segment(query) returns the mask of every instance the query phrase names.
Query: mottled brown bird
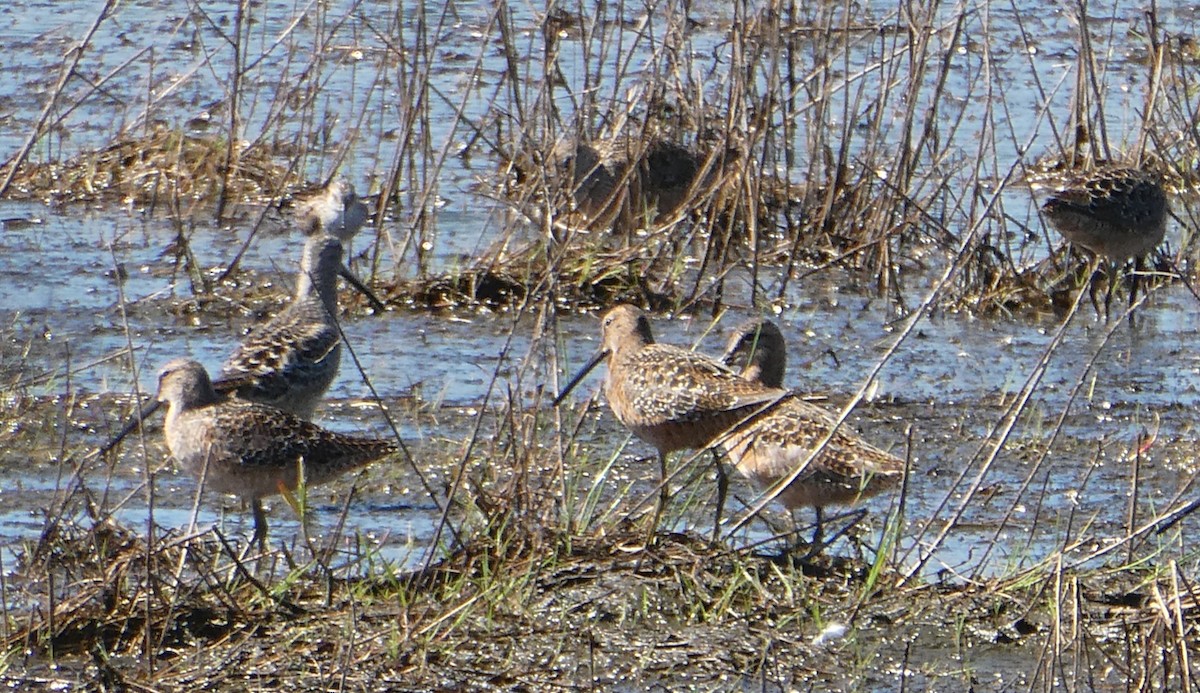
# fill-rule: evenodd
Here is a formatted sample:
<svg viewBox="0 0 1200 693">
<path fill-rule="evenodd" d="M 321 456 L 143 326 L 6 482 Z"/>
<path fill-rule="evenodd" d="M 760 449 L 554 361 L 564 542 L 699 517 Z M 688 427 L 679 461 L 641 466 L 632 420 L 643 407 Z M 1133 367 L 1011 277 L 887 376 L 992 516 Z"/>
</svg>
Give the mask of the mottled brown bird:
<svg viewBox="0 0 1200 693">
<path fill-rule="evenodd" d="M 721 440 L 720 444 L 737 469 L 762 489 L 768 489 L 803 466 L 802 470 L 775 498 L 790 510 L 808 506 L 815 508 L 817 525 L 812 546 L 819 547 L 823 507 L 830 505 L 845 505 L 876 494 L 898 482 L 904 474 L 904 461 L 866 442 L 845 425 L 839 426 L 819 453 L 813 456 L 819 445 L 834 429 L 837 419 L 821 407 L 792 394 L 774 406 L 754 415 Z M 780 387 L 785 371 L 786 345 L 779 329 L 770 320 L 760 319 L 743 324 L 731 337 L 722 361 L 740 370 L 743 377 L 771 387 Z"/>
<path fill-rule="evenodd" d="M 605 395 L 616 418 L 637 437 L 654 446 L 657 450 L 662 484 L 658 506 L 651 527 L 652 532 L 668 499 L 666 455 L 677 450 L 707 448 L 734 426 L 755 412 L 787 395 L 786 391 L 747 380 L 707 356 L 671 345 L 655 343 L 648 318 L 640 309 L 630 305 L 617 305 L 602 316 L 602 340 L 600 350 L 565 387 L 553 404 L 558 404 L 586 374 L 602 361 L 607 361 L 608 371 L 604 386 Z"/>
<path fill-rule="evenodd" d="M 1156 248 L 1164 239 L 1169 206 L 1165 191 L 1156 176 L 1129 166 L 1103 169 L 1076 177 L 1051 195 L 1041 209 L 1049 222 L 1068 241 L 1108 261 L 1110 278 L 1105 310 L 1107 315 L 1116 268 L 1131 258 L 1135 260 L 1135 273 L 1131 284 L 1130 305 L 1134 303 L 1137 293 L 1138 275 L 1143 269 L 1145 256 Z M 1094 289 L 1091 297 L 1095 306 Z"/>
<path fill-rule="evenodd" d="M 204 367 L 192 359 L 177 359 L 166 364 L 160 372 L 157 400 L 168 406 L 163 435 L 172 456 L 204 485 L 222 493 L 235 494 L 252 502 L 255 523 L 254 540 L 260 543 L 265 541 L 267 525 L 261 499 L 285 489 L 291 491 L 298 487 L 302 474 L 305 485 L 314 486 L 325 483 L 340 475 L 396 452 L 397 448 L 392 441 L 348 436 L 328 431 L 283 410 L 252 402 L 224 398 L 216 392 Z"/>
<path fill-rule="evenodd" d="M 221 391 L 234 391 L 238 397 L 282 409 L 304 419 L 311 419 L 316 408 L 337 375 L 341 353 L 341 335 L 336 318 L 338 307 L 336 285 L 343 254 L 342 243 L 331 235 L 310 236 L 305 245 L 293 299 L 282 311 L 251 332 L 226 361 L 217 378 Z"/>
<path fill-rule="evenodd" d="M 293 299 L 282 311 L 252 331 L 228 358 L 213 386 L 220 393 L 234 393 L 241 398 L 274 406 L 306 419 L 311 419 L 317 407 L 335 378 L 340 364 L 341 335 L 337 321 L 337 297 L 336 284 L 338 275 L 348 276 L 351 284 L 371 297 L 369 290 L 345 271 L 342 261 L 343 251 L 341 242 L 333 236 L 318 234 L 307 239 L 303 250 Z M 153 402 L 129 422 L 99 453 L 106 454 L 159 408 L 160 402 Z"/>
</svg>

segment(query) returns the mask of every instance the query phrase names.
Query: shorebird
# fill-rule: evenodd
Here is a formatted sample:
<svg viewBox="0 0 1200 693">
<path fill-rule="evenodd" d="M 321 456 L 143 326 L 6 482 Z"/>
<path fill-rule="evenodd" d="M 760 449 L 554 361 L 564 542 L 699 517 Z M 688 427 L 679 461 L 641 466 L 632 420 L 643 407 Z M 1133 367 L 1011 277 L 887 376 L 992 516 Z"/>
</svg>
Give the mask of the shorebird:
<svg viewBox="0 0 1200 693">
<path fill-rule="evenodd" d="M 280 409 L 252 402 L 223 398 L 215 389 L 204 367 L 197 361 L 184 358 L 168 362 L 160 372 L 156 400 L 167 405 L 164 436 L 171 455 L 203 484 L 221 493 L 235 494 L 252 502 L 255 527 L 254 542 L 265 543 L 267 524 L 261 498 L 286 490 L 293 491 L 303 481 L 308 487 L 323 484 L 342 474 L 394 453 L 398 449 L 392 441 L 347 436 L 329 431 Z"/>
<path fill-rule="evenodd" d="M 627 226 L 632 223 L 631 212 L 627 203 L 628 173 L 625 166 L 607 161 L 605 157 L 595 146 L 582 142 L 564 141 L 555 148 L 555 158 L 576 210 L 581 214 L 588 227 L 598 231 L 616 226 Z"/>
<path fill-rule="evenodd" d="M 340 177 L 332 180 L 324 186 L 296 194 L 294 204 L 294 217 L 297 224 L 307 236 L 329 235 L 336 237 L 345 247 L 362 228 L 369 214 L 368 207 L 356 193 L 352 184 Z M 352 273 L 345 264 L 339 266 L 339 274 L 365 297 L 375 311 L 381 313 L 387 311 L 383 303 Z"/>
<path fill-rule="evenodd" d="M 318 235 L 322 233 L 331 235 L 346 243 L 360 231 L 368 216 L 369 211 L 365 203 L 358 197 L 352 184 L 340 177 L 332 180 L 325 186 L 297 194 L 294 199 L 294 215 L 299 225 L 307 235 Z"/>
<path fill-rule="evenodd" d="M 675 214 L 694 192 L 692 188 L 704 162 L 703 157 L 685 146 L 663 139 L 646 142 L 619 139 L 596 144 L 567 141 L 559 144 L 555 151 L 576 207 L 593 230 L 609 228 L 627 233 L 650 218 L 658 224 Z"/>
<path fill-rule="evenodd" d="M 341 337 L 336 318 L 337 306 L 336 280 L 343 269 L 341 242 L 333 236 L 317 235 L 309 237 L 305 244 L 293 299 L 282 311 L 250 334 L 228 359 L 213 385 L 218 393 L 234 393 L 241 398 L 274 406 L 309 420 L 335 377 L 340 363 Z M 159 402 L 154 402 L 144 409 L 100 450 L 101 455 L 106 454 L 159 408 Z"/>
<path fill-rule="evenodd" d="M 1135 302 L 1139 275 L 1144 267 L 1144 258 L 1162 242 L 1165 234 L 1169 206 L 1165 191 L 1157 178 L 1143 170 L 1127 167 L 1103 169 L 1073 178 L 1065 187 L 1054 192 L 1041 209 L 1050 223 L 1068 241 L 1108 261 L 1110 280 L 1105 306 L 1107 316 L 1116 267 L 1132 258 L 1136 262 L 1131 285 L 1130 304 Z M 1093 289 L 1091 297 L 1095 307 L 1095 297 Z"/>
<path fill-rule="evenodd" d="M 336 376 L 341 357 L 341 336 L 337 321 L 337 277 L 342 266 L 342 244 L 337 238 L 327 235 L 310 236 L 305 245 L 293 299 L 284 310 L 250 333 L 227 360 L 217 378 L 218 390 L 235 392 L 240 398 L 273 406 L 310 420 L 317 406 Z"/>
<path fill-rule="evenodd" d="M 669 498 L 666 455 L 677 450 L 707 448 L 728 430 L 754 413 L 786 396 L 788 392 L 747 380 L 707 356 L 671 345 L 655 343 L 648 318 L 639 308 L 623 304 L 610 309 L 602 318 L 602 342 L 597 353 L 564 388 L 553 403 L 556 407 L 585 375 L 602 361 L 607 360 L 608 373 L 604 384 L 605 395 L 616 418 L 637 437 L 656 448 L 662 482 L 659 499 L 650 529 L 652 534 Z"/>
<path fill-rule="evenodd" d="M 831 434 L 837 419 L 827 411 L 795 394 L 790 394 L 774 406 L 753 415 L 718 442 L 737 470 L 764 490 L 791 476 L 800 465 L 804 468 L 775 498 L 790 511 L 810 505 L 816 511 L 816 526 L 812 546 L 814 551 L 820 547 L 823 507 L 830 505 L 847 505 L 876 494 L 898 482 L 904 474 L 904 461 L 866 442 L 843 425 Z M 781 387 L 785 369 L 786 346 L 780 330 L 770 320 L 760 319 L 744 324 L 731 337 L 722 361 L 734 368 L 741 367 L 742 377 L 767 387 Z M 814 457 L 818 444 L 828 436 L 829 440 Z"/>
</svg>

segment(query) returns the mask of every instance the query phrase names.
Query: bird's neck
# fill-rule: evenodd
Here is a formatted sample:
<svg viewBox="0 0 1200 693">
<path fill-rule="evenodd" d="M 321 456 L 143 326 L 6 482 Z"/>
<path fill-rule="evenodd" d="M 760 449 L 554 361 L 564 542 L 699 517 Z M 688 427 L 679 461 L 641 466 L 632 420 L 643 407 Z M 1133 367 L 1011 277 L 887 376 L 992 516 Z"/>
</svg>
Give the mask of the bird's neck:
<svg viewBox="0 0 1200 693">
<path fill-rule="evenodd" d="M 304 268 L 299 274 L 295 298 L 296 302 L 311 301 L 319 301 L 330 315 L 336 314 L 337 306 L 336 286 L 337 272 L 315 271 Z"/>
</svg>

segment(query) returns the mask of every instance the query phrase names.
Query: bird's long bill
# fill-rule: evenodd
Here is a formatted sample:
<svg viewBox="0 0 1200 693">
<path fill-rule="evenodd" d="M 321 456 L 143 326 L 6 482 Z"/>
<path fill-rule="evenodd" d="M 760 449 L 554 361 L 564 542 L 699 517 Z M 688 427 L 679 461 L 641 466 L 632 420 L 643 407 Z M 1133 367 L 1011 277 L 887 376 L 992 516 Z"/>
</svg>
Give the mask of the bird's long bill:
<svg viewBox="0 0 1200 693">
<path fill-rule="evenodd" d="M 127 436 L 133 432 L 148 418 L 161 407 L 162 401 L 154 400 L 144 409 L 143 409 L 126 424 L 109 442 L 99 449 L 98 455 L 104 456 L 122 442 Z"/>
<path fill-rule="evenodd" d="M 567 384 L 553 401 L 552 406 L 557 407 L 565 398 L 578 384 L 587 375 L 608 356 L 609 352 L 605 349 L 601 349 L 591 358 Z"/>
<path fill-rule="evenodd" d="M 355 276 L 350 271 L 344 264 L 339 270 L 339 274 L 349 284 L 365 297 L 376 312 L 381 313 L 385 312 L 386 308 L 382 302 L 373 294 L 368 287 Z"/>
</svg>

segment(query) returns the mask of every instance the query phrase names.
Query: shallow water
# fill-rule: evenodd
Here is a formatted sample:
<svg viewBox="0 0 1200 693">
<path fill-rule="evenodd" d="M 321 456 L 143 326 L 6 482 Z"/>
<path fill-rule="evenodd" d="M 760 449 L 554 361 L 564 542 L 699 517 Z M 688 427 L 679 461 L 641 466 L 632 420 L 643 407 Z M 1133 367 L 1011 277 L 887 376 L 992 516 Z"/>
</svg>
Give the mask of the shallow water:
<svg viewBox="0 0 1200 693">
<path fill-rule="evenodd" d="M 935 579 L 950 574 L 998 575 L 1035 563 L 1076 538 L 1088 539 L 1076 557 L 1124 533 L 1136 468 L 1138 520 L 1166 511 L 1176 497 L 1194 495 L 1193 410 L 1200 402 L 1200 357 L 1192 347 L 1198 301 L 1177 284 L 1156 292 L 1134 327 L 1097 322 L 1086 302 L 1051 355 L 1028 407 L 980 484 L 992 492 L 975 496 L 921 572 Z M 29 410 L 71 449 L 102 443 L 135 387 L 152 392 L 156 367 L 186 353 L 215 369 L 257 317 L 252 307 L 238 305 L 236 288 L 218 291 L 218 306 L 191 313 L 173 309 L 193 293 L 170 248 L 178 232 L 171 220 L 130 206 L 81 206 L 2 201 L 0 207 L 0 380 L 14 396 L 44 403 Z M 953 484 L 964 469 L 969 483 L 981 473 L 972 458 L 1044 356 L 1059 325 L 1056 318 L 980 318 L 960 312 L 924 317 L 870 384 L 864 379 L 897 340 L 904 321 L 854 275 L 833 269 L 792 284 L 776 316 L 789 341 L 790 386 L 828 395 L 834 409 L 863 387 L 869 396 L 848 422 L 880 445 L 904 455 L 910 426 L 913 450 L 901 555 L 913 567 L 925 543 L 958 509 L 967 487 Z M 357 405 L 372 398 L 362 374 L 384 402 L 413 402 L 423 413 L 397 420 L 419 466 L 468 437 L 478 411 L 500 406 L 510 388 L 528 406 L 594 351 L 599 331 L 593 315 L 562 315 L 557 323 L 565 340 L 558 374 L 544 362 L 546 347 L 533 344 L 534 321 L 485 311 L 442 315 L 395 311 L 379 316 L 347 314 L 342 325 L 362 373 L 348 356 L 319 422 L 340 431 L 385 431 L 377 410 Z M 967 118 L 944 133 L 968 160 L 988 147 L 985 179 L 1003 179 L 1023 148 L 1031 157 L 1057 150 L 1045 113 L 1067 108 L 1074 65 L 1070 21 L 1062 11 L 984 5 L 965 30 L 974 37 L 947 87 L 947 119 L 961 108 Z M 38 145 L 34 160 L 105 144 L 120 124 L 138 124 L 148 82 L 163 90 L 154 110 L 186 123 L 203 116 L 221 93 L 218 76 L 194 70 L 214 36 L 144 4 L 123 4 L 114 23 L 102 25 L 90 70 L 99 75 L 152 44 L 157 62 L 119 73 L 105 88 L 130 97 L 123 105 L 93 98 L 64 121 L 61 134 Z M 395 127 L 395 85 L 370 85 L 375 63 L 394 60 L 369 27 L 391 26 L 392 18 L 362 5 L 328 50 L 346 58 L 332 66 L 320 105 L 342 144 L 353 113 L 367 112 L 341 171 L 364 190 L 382 177 L 394 155 L 383 133 Z M 16 152 L 37 116 L 62 52 L 94 17 L 92 7 L 23 3 L 26 11 L 0 11 L 0 40 L 25 62 L 0 68 L 0 97 L 8 122 L 0 131 L 0 161 Z M 387 558 L 407 566 L 423 558 L 440 512 L 400 462 L 397 469 L 367 471 L 347 512 L 348 536 L 362 535 Z M 6 569 L 43 527 L 43 514 L 67 486 L 58 452 L 29 444 L 38 422 L 21 418 L 0 442 L 23 441 L 0 452 L 0 544 Z M 442 60 L 430 76 L 448 96 L 426 136 L 439 144 L 461 144 L 466 133 L 452 127 L 455 98 L 473 118 L 482 114 L 501 65 L 486 36 L 490 4 L 455 3 L 444 45 L 460 51 L 459 60 Z M 450 157 L 439 175 L 434 235 L 426 239 L 432 271 L 455 266 L 493 242 L 504 215 L 476 187 L 492 166 Z M 115 470 L 89 469 L 87 485 L 127 499 L 116 516 L 135 528 L 147 522 L 146 465 L 155 471 L 154 523 L 180 532 L 190 524 L 195 484 L 169 465 L 154 435 L 149 457 L 128 450 Z M 1127 33 L 1137 20 L 1097 20 L 1112 31 L 1111 137 L 1123 139 L 1141 95 L 1136 40 Z M 725 296 L 733 307 L 716 325 L 704 318 L 655 319 L 658 340 L 717 352 L 731 327 L 752 314 L 746 278 L 734 275 Z M 252 281 L 271 282 L 281 296 L 290 290 L 297 239 L 278 221 L 250 244 L 241 266 Z M 222 229 L 201 214 L 188 231 L 203 268 L 221 270 L 245 243 L 256 211 L 252 208 Z M 356 267 L 378 243 L 386 266 L 407 273 L 412 257 L 395 257 L 405 220 L 389 220 L 355 240 Z M 619 454 L 609 481 L 634 478 L 648 491 L 655 474 L 646 445 L 633 441 Z M 235 503 L 205 497 L 196 521 L 247 532 L 246 516 Z M 1003 212 L 1040 233 L 1035 194 L 1015 185 L 1002 193 Z M 312 521 L 318 533 L 336 525 L 349 480 L 317 493 Z M 288 31 L 291 4 L 263 5 L 252 52 Z M 583 427 L 601 459 L 625 438 L 606 410 Z M 691 50 L 709 51 L 722 44 L 721 7 L 703 7 Z M 290 508 L 275 500 L 271 531 L 286 542 L 300 530 Z M 903 276 L 909 306 L 922 300 L 938 272 Z M 54 426 L 55 415 L 73 397 L 103 409 Z M 1196 8 L 1161 9 L 1160 22 L 1194 27 Z M 1013 133 L 989 135 L 983 110 L 1003 109 Z M 894 494 L 868 501 L 873 532 L 896 502 Z M 1030 466 L 1065 411 L 1064 427 L 1041 470 Z M 519 7 L 513 20 L 531 46 L 536 19 Z M 329 173 L 332 147 L 308 162 L 313 180 Z M 1135 466 L 1130 453 L 1143 430 L 1158 436 Z M 267 118 L 265 101 L 248 106 L 247 132 Z M 1118 2 L 1103 11 L 1115 17 L 1141 17 L 1133 6 Z M 282 48 L 268 58 L 289 76 L 308 58 L 286 65 Z M 707 532 L 708 508 L 680 523 Z M 485 71 L 469 85 L 462 76 L 481 54 Z M 573 397 L 579 403 L 600 385 L 596 374 Z M 863 64 L 887 47 L 863 40 Z M 1046 252 L 1036 241 L 1014 254 L 1028 259 Z M 756 541 L 768 535 L 758 524 L 736 541 Z M 889 16 L 894 4 L 875 3 L 868 16 Z M 961 233 L 962 210 L 951 210 L 949 228 Z M 986 47 L 992 79 L 979 78 Z M 426 469 L 440 489 L 446 470 Z M 756 494 L 742 483 L 735 494 L 750 501 Z M 233 10 L 211 9 L 217 26 Z M 1194 518 L 1180 526 L 1184 535 L 1198 527 Z M 1171 228 L 1169 241 L 1179 245 L 1181 229 Z"/>
</svg>

